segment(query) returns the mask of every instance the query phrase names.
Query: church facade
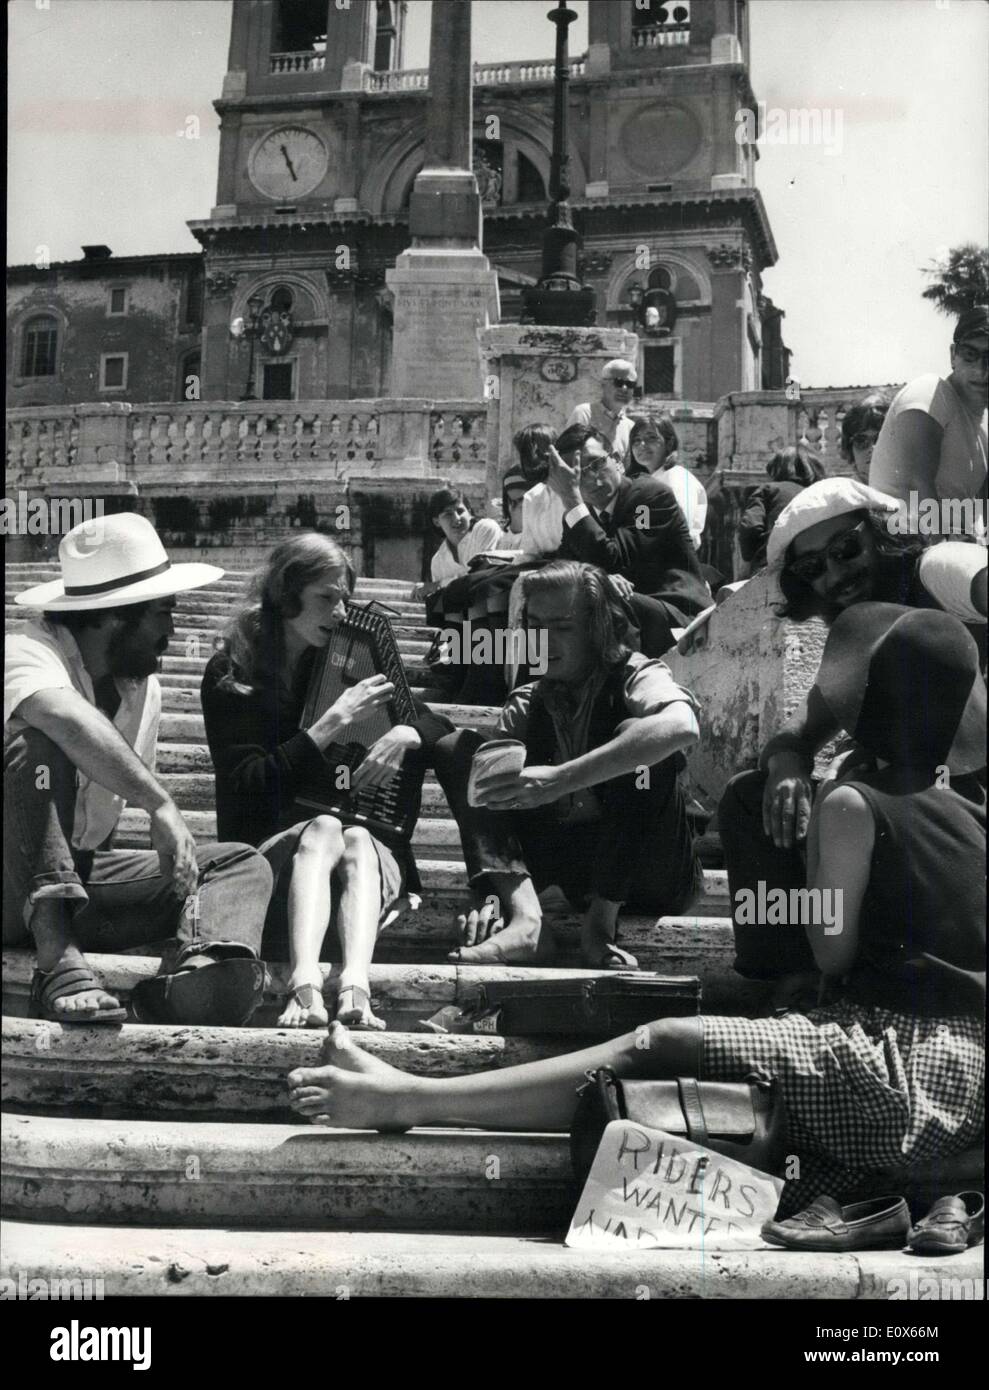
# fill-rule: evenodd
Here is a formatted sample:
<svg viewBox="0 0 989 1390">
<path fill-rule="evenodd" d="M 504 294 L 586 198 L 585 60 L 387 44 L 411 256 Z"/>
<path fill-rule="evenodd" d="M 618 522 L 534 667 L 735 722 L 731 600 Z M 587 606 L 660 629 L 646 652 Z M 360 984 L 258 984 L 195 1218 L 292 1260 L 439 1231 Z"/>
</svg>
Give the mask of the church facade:
<svg viewBox="0 0 989 1390">
<path fill-rule="evenodd" d="M 407 5 L 388 0 L 234 0 L 228 67 L 219 99 L 220 145 L 216 204 L 208 216 L 188 223 L 203 250 L 200 257 L 92 257 L 46 268 L 18 267 L 11 272 L 7 403 L 21 405 L 107 398 L 105 359 L 137 323 L 160 341 L 139 375 L 130 369 L 124 400 L 361 399 L 390 396 L 392 306 L 384 275 L 408 244 L 408 202 L 422 160 L 428 73 L 402 67 Z M 640 339 L 640 379 L 649 398 L 712 402 L 730 392 L 782 387 L 788 370 L 779 312 L 763 293 L 762 274 L 778 257 L 766 213 L 754 181 L 757 147 L 739 139 L 753 128 L 735 113 L 759 110 L 748 77 L 748 20 L 746 0 L 589 0 L 589 52 L 571 60 L 570 107 L 571 205 L 583 242 L 582 275 L 596 291 L 598 324 L 634 328 Z M 474 64 L 473 162 L 483 202 L 483 248 L 498 275 L 503 322 L 520 317 L 522 289 L 538 280 L 552 141 L 553 62 Z M 93 319 L 94 295 L 125 310 Z M 140 290 L 149 274 L 159 278 L 155 295 Z M 114 360 L 109 375 L 119 384 L 121 366 Z M 546 22 L 546 49 L 552 48 L 553 26 Z"/>
</svg>

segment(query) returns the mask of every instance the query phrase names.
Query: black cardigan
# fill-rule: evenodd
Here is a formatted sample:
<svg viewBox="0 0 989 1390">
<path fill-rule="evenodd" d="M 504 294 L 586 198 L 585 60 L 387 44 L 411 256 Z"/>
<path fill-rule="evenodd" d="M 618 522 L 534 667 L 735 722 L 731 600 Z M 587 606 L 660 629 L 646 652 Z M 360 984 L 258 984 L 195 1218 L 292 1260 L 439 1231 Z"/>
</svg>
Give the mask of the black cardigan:
<svg viewBox="0 0 989 1390">
<path fill-rule="evenodd" d="M 277 705 L 257 690 L 243 695 L 219 684 L 232 668 L 228 654 L 218 652 L 207 665 L 201 687 L 206 734 L 214 767 L 218 841 L 245 842 L 255 846 L 305 817 L 305 813 L 293 807 L 299 792 L 316 790 L 324 779 L 328 789 L 333 787 L 330 765 L 300 723 L 316 648 L 304 654 L 299 670 L 294 698 Z M 425 761 L 438 739 L 455 730 L 451 722 L 416 700 L 417 718 L 412 724 L 422 739 L 422 753 L 406 754 Z M 401 859 L 404 853 L 408 886 L 416 891 L 419 883 L 410 846 L 392 845 Z"/>
</svg>

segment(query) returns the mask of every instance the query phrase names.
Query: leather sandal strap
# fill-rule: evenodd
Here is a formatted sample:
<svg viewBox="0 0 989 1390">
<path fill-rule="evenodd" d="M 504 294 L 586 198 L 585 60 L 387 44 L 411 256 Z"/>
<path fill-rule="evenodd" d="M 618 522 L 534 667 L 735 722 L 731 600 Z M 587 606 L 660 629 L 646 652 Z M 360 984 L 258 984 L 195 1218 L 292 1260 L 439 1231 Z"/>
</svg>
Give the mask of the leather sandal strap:
<svg viewBox="0 0 989 1390">
<path fill-rule="evenodd" d="M 41 1002 L 47 1006 L 62 998 L 74 996 L 81 993 L 95 991 L 106 992 L 89 967 L 75 965 L 67 965 L 47 973 L 37 972 L 35 978 L 36 982 L 37 996 Z"/>
</svg>

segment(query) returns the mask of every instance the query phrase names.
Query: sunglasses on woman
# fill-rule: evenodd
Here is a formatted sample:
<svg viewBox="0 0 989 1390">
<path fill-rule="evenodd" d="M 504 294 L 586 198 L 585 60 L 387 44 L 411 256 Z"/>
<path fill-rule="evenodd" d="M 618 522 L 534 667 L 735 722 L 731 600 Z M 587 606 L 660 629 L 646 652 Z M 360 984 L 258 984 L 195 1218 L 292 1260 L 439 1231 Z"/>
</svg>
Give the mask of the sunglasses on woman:
<svg viewBox="0 0 989 1390">
<path fill-rule="evenodd" d="M 864 537 L 863 532 L 866 522 L 864 518 L 857 525 L 834 537 L 822 550 L 802 555 L 788 562 L 786 568 L 789 573 L 803 582 L 811 584 L 825 573 L 829 560 L 839 563 L 844 563 L 859 556 L 864 548 Z"/>
</svg>

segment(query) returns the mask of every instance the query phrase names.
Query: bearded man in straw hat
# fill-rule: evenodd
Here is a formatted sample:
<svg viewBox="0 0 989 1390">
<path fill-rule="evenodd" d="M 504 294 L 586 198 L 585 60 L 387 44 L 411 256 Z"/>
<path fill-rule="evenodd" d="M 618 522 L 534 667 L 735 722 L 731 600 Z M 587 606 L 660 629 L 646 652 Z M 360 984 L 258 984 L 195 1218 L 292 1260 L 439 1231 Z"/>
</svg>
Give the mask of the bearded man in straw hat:
<svg viewBox="0 0 989 1390">
<path fill-rule="evenodd" d="M 59 548 L 62 578 L 17 594 L 16 603 L 42 612 L 25 630 L 9 639 L 5 656 L 4 849 L 3 945 L 34 944 L 38 960 L 31 991 L 34 1015 L 62 1023 L 115 1023 L 126 1017 L 117 999 L 101 986 L 82 952 L 121 950 L 172 936 L 159 976 L 141 983 L 133 994 L 133 1010 L 142 1021 L 188 1024 L 243 1024 L 260 1001 L 265 971 L 257 956 L 272 882 L 268 864 L 253 848 L 237 843 L 198 848 L 173 800 L 153 775 L 162 696 L 154 673 L 173 633 L 174 595 L 216 581 L 224 571 L 207 564 L 171 564 L 151 523 L 138 515 L 126 513 L 86 522 L 66 534 Z M 128 802 L 150 813 L 151 851 L 115 850 L 110 846 L 121 813 Z"/>
</svg>

